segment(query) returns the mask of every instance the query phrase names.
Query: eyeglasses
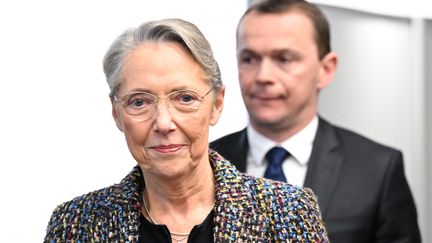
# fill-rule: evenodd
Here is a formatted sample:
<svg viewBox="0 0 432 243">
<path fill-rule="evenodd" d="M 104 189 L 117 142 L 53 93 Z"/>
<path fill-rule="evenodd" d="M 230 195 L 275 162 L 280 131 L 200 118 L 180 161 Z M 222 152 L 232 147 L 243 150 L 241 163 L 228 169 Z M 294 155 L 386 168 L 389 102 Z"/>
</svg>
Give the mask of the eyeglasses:
<svg viewBox="0 0 432 243">
<path fill-rule="evenodd" d="M 124 95 L 119 99 L 115 94 L 113 97 L 115 102 L 122 104 L 127 114 L 128 114 L 138 121 L 145 121 L 151 118 L 157 109 L 157 104 L 160 99 L 165 99 L 169 111 L 172 116 L 182 118 L 187 118 L 199 110 L 203 99 L 212 91 L 213 87 L 202 96 L 199 96 L 196 92 L 189 90 L 177 90 L 165 96 L 156 96 L 147 92 L 132 92 Z"/>
</svg>

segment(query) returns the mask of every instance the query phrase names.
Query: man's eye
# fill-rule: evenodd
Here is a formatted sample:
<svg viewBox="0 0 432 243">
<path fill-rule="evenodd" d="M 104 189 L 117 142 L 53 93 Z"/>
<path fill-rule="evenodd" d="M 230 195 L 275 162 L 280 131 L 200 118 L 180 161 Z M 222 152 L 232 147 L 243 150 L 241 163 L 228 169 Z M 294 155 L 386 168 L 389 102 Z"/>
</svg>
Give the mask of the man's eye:
<svg viewBox="0 0 432 243">
<path fill-rule="evenodd" d="M 249 55 L 244 55 L 246 56 L 241 56 L 240 59 L 240 63 L 243 64 L 250 64 L 248 65 L 256 63 L 258 61 L 257 58 L 254 57 Z"/>
<path fill-rule="evenodd" d="M 282 56 L 278 58 L 278 62 L 283 63 L 289 63 L 293 61 L 294 60 L 293 57 L 287 56 Z"/>
<path fill-rule="evenodd" d="M 251 63 L 252 58 L 248 57 L 242 57 L 240 60 L 241 63 L 245 63 L 246 64 Z"/>
</svg>

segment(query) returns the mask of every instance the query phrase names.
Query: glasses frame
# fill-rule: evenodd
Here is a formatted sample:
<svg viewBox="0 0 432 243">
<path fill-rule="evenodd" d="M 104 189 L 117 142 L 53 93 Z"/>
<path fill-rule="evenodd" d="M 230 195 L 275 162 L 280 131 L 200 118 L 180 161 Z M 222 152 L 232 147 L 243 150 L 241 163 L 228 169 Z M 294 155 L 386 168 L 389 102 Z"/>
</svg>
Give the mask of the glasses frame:
<svg viewBox="0 0 432 243">
<path fill-rule="evenodd" d="M 197 109 L 192 113 L 195 113 L 200 109 L 202 102 L 203 99 L 210 94 L 214 87 L 211 87 L 204 95 L 200 96 L 194 91 L 185 89 L 177 90 L 174 91 L 164 96 L 157 96 L 151 93 L 143 91 L 135 91 L 127 93 L 123 95 L 122 95 L 120 99 L 116 94 L 110 95 L 110 97 L 113 101 L 113 102 L 121 104 L 125 112 L 136 120 L 139 121 L 146 121 L 150 119 L 154 115 L 157 110 L 157 105 L 161 98 L 166 100 L 170 98 L 169 97 L 176 93 L 185 92 L 189 92 L 193 94 L 196 94 L 199 105 Z M 154 98 L 154 101 L 152 102 L 153 110 L 149 113 L 148 117 L 146 117 L 142 119 L 136 119 L 142 115 L 143 114 L 132 114 L 128 112 L 127 106 L 127 102 L 124 98 L 134 94 L 145 94 L 150 96 Z M 166 101 L 167 107 L 170 107 L 170 103 Z"/>
</svg>

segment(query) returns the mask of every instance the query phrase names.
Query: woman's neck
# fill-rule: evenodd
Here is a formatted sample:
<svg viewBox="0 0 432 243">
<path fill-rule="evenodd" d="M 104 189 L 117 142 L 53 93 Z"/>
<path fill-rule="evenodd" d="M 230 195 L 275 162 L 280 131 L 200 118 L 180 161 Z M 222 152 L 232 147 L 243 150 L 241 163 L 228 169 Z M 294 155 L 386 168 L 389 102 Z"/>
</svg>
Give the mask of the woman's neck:
<svg viewBox="0 0 432 243">
<path fill-rule="evenodd" d="M 149 213 L 154 221 L 158 224 L 162 224 L 167 225 L 170 231 L 175 232 L 190 232 L 193 226 L 202 223 L 208 214 L 213 208 L 215 196 L 214 181 L 214 177 L 212 169 L 208 162 L 207 166 L 200 166 L 189 174 L 172 180 L 159 180 L 150 176 L 152 178 L 146 178 L 146 184 L 143 193 L 143 199 Z"/>
</svg>

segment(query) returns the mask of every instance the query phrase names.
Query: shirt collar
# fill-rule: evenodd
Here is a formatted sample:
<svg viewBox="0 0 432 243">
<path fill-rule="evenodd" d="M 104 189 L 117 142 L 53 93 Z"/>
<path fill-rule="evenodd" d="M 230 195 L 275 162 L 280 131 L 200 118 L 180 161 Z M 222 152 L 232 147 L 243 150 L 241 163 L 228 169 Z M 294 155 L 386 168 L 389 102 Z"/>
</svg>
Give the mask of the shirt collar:
<svg viewBox="0 0 432 243">
<path fill-rule="evenodd" d="M 259 133 L 249 124 L 247 128 L 247 135 L 249 146 L 249 153 L 252 158 L 253 162 L 261 166 L 264 162 L 265 155 L 272 147 L 276 146 L 280 146 L 284 148 L 290 152 L 290 153 L 300 165 L 306 165 L 309 160 L 312 151 L 312 147 L 318 127 L 318 117 L 314 116 L 310 123 L 304 128 L 294 135 L 281 143 L 277 143 L 264 136 Z"/>
</svg>

